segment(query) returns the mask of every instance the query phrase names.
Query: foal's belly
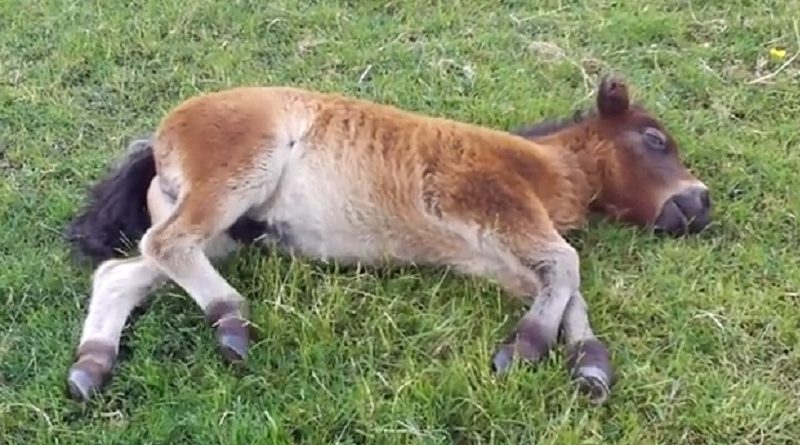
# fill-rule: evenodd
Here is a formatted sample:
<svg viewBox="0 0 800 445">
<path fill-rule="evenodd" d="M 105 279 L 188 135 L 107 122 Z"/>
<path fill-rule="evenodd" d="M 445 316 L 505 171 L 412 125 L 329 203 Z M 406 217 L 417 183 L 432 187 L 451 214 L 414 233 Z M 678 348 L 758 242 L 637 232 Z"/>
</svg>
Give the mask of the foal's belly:
<svg viewBox="0 0 800 445">
<path fill-rule="evenodd" d="M 321 174 L 314 175 L 309 172 L 295 172 L 283 180 L 271 203 L 259 218 L 265 220 L 267 228 L 262 241 L 273 248 L 321 260 L 334 260 L 342 264 L 355 263 L 377 263 L 395 255 L 392 247 L 385 242 L 386 237 L 368 228 L 374 225 L 374 221 L 369 221 L 363 210 L 352 203 L 345 202 L 341 197 L 347 195 L 340 176 Z"/>
<path fill-rule="evenodd" d="M 267 220 L 267 229 L 262 238 L 262 243 L 286 252 L 326 261 L 333 260 L 345 264 L 358 262 L 365 263 L 376 263 L 386 255 L 391 255 L 391 251 L 368 233 L 355 230 L 355 227 L 342 223 L 343 215 L 337 213 L 322 215 L 307 207 L 299 208 L 308 204 L 302 201 L 296 201 L 289 206 L 278 205 L 270 211 Z"/>
</svg>

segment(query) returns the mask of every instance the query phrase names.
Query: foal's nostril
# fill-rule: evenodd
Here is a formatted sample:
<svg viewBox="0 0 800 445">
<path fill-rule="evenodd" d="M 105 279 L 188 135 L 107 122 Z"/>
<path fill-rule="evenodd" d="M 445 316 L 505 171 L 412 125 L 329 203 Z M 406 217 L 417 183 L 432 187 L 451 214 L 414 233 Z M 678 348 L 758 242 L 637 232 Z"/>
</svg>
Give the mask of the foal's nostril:
<svg viewBox="0 0 800 445">
<path fill-rule="evenodd" d="M 687 188 L 669 198 L 663 206 L 655 222 L 656 228 L 661 231 L 678 235 L 690 233 L 698 233 L 708 226 L 711 221 L 711 200 L 708 188 L 701 186 Z"/>
</svg>

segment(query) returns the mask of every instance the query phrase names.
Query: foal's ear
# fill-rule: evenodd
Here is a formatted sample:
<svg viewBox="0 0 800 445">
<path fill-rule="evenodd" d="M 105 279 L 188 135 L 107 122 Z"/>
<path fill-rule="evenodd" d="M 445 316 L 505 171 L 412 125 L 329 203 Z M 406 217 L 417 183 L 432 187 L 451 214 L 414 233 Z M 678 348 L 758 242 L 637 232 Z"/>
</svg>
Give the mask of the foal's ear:
<svg viewBox="0 0 800 445">
<path fill-rule="evenodd" d="M 628 89 L 627 85 L 623 79 L 613 76 L 607 76 L 602 80 L 598 90 L 597 101 L 597 106 L 602 117 L 612 117 L 624 114 L 628 109 L 630 103 Z"/>
</svg>

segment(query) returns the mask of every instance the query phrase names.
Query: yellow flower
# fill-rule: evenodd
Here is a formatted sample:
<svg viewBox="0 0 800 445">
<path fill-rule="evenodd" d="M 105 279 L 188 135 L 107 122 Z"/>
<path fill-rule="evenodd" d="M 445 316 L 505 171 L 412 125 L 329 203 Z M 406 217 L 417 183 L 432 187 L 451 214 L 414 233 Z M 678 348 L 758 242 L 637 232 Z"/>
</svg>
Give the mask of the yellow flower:
<svg viewBox="0 0 800 445">
<path fill-rule="evenodd" d="M 780 60 L 785 58 L 786 54 L 786 50 L 779 48 L 772 48 L 770 51 L 770 55 L 774 58 Z"/>
</svg>

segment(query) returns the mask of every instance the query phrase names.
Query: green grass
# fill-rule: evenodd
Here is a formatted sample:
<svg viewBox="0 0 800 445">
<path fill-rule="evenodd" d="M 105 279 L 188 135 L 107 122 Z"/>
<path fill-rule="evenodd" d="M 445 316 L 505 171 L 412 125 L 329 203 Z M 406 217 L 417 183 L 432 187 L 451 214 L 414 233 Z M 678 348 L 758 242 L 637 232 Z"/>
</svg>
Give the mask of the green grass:
<svg viewBox="0 0 800 445">
<path fill-rule="evenodd" d="M 376 443 L 699 444 L 790 443 L 800 437 L 800 174 L 800 63 L 790 64 L 763 83 L 748 82 L 781 68 L 768 49 L 785 47 L 787 59 L 799 51 L 793 18 L 798 18 L 800 1 L 576 1 L 436 2 L 158 1 L 0 1 L 0 444 L 196 443 Z M 506 299 L 495 284 L 453 275 L 442 269 L 353 270 L 248 251 L 222 265 L 226 277 L 248 297 L 264 336 L 252 349 L 247 372 L 230 371 L 217 357 L 213 335 L 193 302 L 174 288 L 158 292 L 148 311 L 125 330 L 123 358 L 103 396 L 84 406 L 68 401 L 62 389 L 88 303 L 89 270 L 71 262 L 59 232 L 80 203 L 85 185 L 99 177 L 132 137 L 149 132 L 168 109 L 191 94 L 241 84 L 286 84 L 345 93 L 498 128 L 511 128 L 586 105 L 597 74 L 613 70 L 627 76 L 640 99 L 669 124 L 694 171 L 712 188 L 716 206 L 716 224 L 703 236 L 681 240 L 659 239 L 634 229 L 598 222 L 573 237 L 582 257 L 583 285 L 595 329 L 610 344 L 620 380 L 606 407 L 594 408 L 569 384 L 560 350 L 535 369 L 519 369 L 506 379 L 494 380 L 488 369 L 490 352 L 524 308 Z"/>
</svg>

